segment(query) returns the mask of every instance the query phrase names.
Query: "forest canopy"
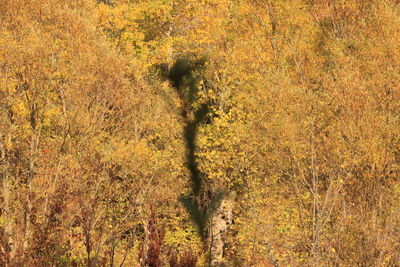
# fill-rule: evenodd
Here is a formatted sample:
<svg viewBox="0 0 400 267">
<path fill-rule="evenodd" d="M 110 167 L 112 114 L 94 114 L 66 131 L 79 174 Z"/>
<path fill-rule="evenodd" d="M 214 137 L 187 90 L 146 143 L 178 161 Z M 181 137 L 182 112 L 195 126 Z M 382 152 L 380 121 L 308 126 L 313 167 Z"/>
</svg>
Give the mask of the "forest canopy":
<svg viewBox="0 0 400 267">
<path fill-rule="evenodd" d="M 0 266 L 114 266 L 183 267 L 206 266 L 400 266 L 400 2 L 395 0 L 38 0 L 0 0 Z"/>
</svg>

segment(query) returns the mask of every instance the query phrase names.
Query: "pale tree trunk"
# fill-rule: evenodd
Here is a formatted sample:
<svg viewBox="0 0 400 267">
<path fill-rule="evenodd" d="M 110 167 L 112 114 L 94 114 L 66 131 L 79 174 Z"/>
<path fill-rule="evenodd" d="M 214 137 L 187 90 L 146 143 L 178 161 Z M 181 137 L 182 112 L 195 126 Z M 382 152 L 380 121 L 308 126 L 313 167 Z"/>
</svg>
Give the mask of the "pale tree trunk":
<svg viewBox="0 0 400 267">
<path fill-rule="evenodd" d="M 31 215 L 33 205 L 32 204 L 32 181 L 34 177 L 35 173 L 35 160 L 37 144 L 39 141 L 39 137 L 37 137 L 37 139 L 35 134 L 33 134 L 31 140 L 30 158 L 29 167 L 29 176 L 27 182 L 27 203 L 25 213 L 25 231 L 23 245 L 23 256 L 25 256 L 25 254 L 28 248 L 30 239 L 31 239 L 32 235 Z"/>
<path fill-rule="evenodd" d="M 145 267 L 146 266 L 148 250 L 149 250 L 149 242 L 150 242 L 149 238 L 150 234 L 148 221 L 147 219 L 143 219 L 142 221 L 144 229 L 144 239 L 145 237 L 142 247 L 142 251 L 141 255 L 140 264 L 141 267 Z"/>
<path fill-rule="evenodd" d="M 1 218 L 5 218 L 6 223 L 5 224 L 3 234 L 0 241 L 3 243 L 0 244 L 1 252 L 4 256 L 4 263 L 6 267 L 8 267 L 10 263 L 11 256 L 13 249 L 13 243 L 12 228 L 10 211 L 10 198 L 11 196 L 9 186 L 9 174 L 8 176 L 9 163 L 6 159 L 6 142 L 10 141 L 11 135 L 9 134 L 5 134 L 6 132 L 4 128 L 2 128 L 3 134 L 0 133 L 0 178 L 2 179 L 1 194 L 3 201 L 1 208 L 3 214 L 0 214 Z M 4 72 L 5 77 L 3 86 L 7 89 L 7 84 L 8 78 L 7 71 Z M 6 105 L 1 105 L 0 112 L 2 113 L 7 109 L 4 109 Z M 11 125 L 6 122 L 6 127 Z M 0 102 L 2 104 L 4 103 L 1 100 Z"/>
<path fill-rule="evenodd" d="M 32 190 L 32 186 L 33 180 L 35 176 L 35 169 L 36 159 L 40 141 L 41 129 L 42 125 L 37 127 L 38 116 L 37 105 L 34 101 L 31 107 L 31 127 L 33 132 L 31 136 L 30 144 L 29 161 L 29 174 L 28 178 L 26 182 L 27 189 L 27 203 L 25 213 L 25 229 L 23 243 L 23 249 L 22 253 L 23 259 L 29 247 L 29 243 L 32 239 L 33 232 L 32 225 L 32 215 L 34 196 Z"/>
<path fill-rule="evenodd" d="M 212 219 L 210 230 L 210 266 L 215 267 L 221 266 L 223 263 L 223 259 L 224 253 L 223 249 L 226 241 L 225 240 L 226 233 L 229 227 L 233 221 L 233 201 L 229 199 L 224 199 L 215 213 Z"/>
<path fill-rule="evenodd" d="M 4 231 L 4 237 L 5 241 L 3 254 L 6 255 L 6 266 L 11 256 L 10 254 L 12 247 L 12 237 L 11 228 L 12 230 L 10 211 L 10 195 L 9 184 L 7 173 L 4 172 L 2 176 L 2 194 L 4 203 L 3 210 L 4 214 L 5 212 L 6 223 Z"/>
<path fill-rule="evenodd" d="M 9 182 L 8 167 L 6 161 L 6 155 L 5 150 L 4 143 L 0 143 L 0 162 L 5 162 L 1 169 L 2 177 L 2 185 L 3 207 L 3 212 L 5 215 L 6 223 L 4 229 L 4 238 L 3 242 L 5 242 L 3 246 L 3 251 L 2 252 L 5 257 L 5 266 L 8 267 L 15 255 L 15 247 L 13 244 L 12 221 L 11 210 L 10 205 L 11 192 L 9 186 Z"/>
</svg>

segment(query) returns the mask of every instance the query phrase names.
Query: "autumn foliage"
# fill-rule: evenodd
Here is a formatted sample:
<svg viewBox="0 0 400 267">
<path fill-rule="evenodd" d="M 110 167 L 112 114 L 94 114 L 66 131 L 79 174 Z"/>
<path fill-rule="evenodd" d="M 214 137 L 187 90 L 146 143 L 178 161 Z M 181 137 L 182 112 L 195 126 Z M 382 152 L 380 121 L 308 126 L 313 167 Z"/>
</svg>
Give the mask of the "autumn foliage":
<svg viewBox="0 0 400 267">
<path fill-rule="evenodd" d="M 400 266 L 400 4 L 395 0 L 137 0 L 0 0 L 0 266 L 8 266 L 220 266 Z M 170 76 L 183 61 L 184 73 Z"/>
</svg>

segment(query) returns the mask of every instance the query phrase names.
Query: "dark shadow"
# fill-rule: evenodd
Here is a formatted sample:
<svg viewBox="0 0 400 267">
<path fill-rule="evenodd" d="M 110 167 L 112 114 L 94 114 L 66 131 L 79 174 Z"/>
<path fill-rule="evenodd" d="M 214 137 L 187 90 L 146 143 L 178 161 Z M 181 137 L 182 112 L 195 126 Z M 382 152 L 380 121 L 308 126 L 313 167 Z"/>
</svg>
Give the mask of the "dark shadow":
<svg viewBox="0 0 400 267">
<path fill-rule="evenodd" d="M 204 121 L 209 111 L 210 103 L 204 103 L 196 110 L 192 110 L 192 105 L 195 99 L 197 93 L 196 78 L 193 74 L 194 68 L 201 68 L 205 61 L 194 62 L 184 59 L 178 59 L 168 73 L 168 78 L 173 86 L 176 90 L 183 103 L 181 113 L 185 123 L 184 134 L 187 150 L 187 156 L 186 160 L 189 171 L 190 169 L 191 189 L 191 194 L 181 196 L 180 200 L 190 215 L 197 227 L 200 235 L 206 246 L 208 222 L 217 208 L 218 208 L 224 195 L 223 191 L 214 192 L 212 198 L 201 197 L 209 194 L 204 194 L 205 188 L 205 181 L 204 176 L 199 169 L 195 154 L 196 148 L 196 140 L 199 124 Z"/>
</svg>

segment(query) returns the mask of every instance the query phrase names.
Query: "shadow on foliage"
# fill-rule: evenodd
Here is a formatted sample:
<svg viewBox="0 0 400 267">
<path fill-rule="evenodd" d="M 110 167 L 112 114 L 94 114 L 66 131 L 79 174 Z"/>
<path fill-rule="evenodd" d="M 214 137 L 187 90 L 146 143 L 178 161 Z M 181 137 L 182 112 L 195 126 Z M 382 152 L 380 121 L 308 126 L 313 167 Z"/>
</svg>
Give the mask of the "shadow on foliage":
<svg viewBox="0 0 400 267">
<path fill-rule="evenodd" d="M 199 124 L 204 121 L 209 111 L 210 103 L 205 103 L 195 110 L 192 110 L 192 105 L 195 100 L 197 91 L 196 78 L 193 74 L 194 71 L 202 66 L 204 62 L 193 62 L 186 59 L 178 59 L 168 73 L 168 78 L 176 90 L 183 104 L 181 114 L 185 122 L 184 134 L 187 150 L 187 164 L 190 171 L 191 185 L 192 190 L 190 194 L 181 196 L 180 200 L 190 215 L 197 227 L 202 240 L 206 245 L 207 233 L 207 224 L 219 206 L 225 194 L 223 191 L 215 192 L 213 199 L 208 199 L 202 198 L 204 191 L 204 177 L 198 167 L 195 154 L 196 148 L 196 140 Z"/>
</svg>

